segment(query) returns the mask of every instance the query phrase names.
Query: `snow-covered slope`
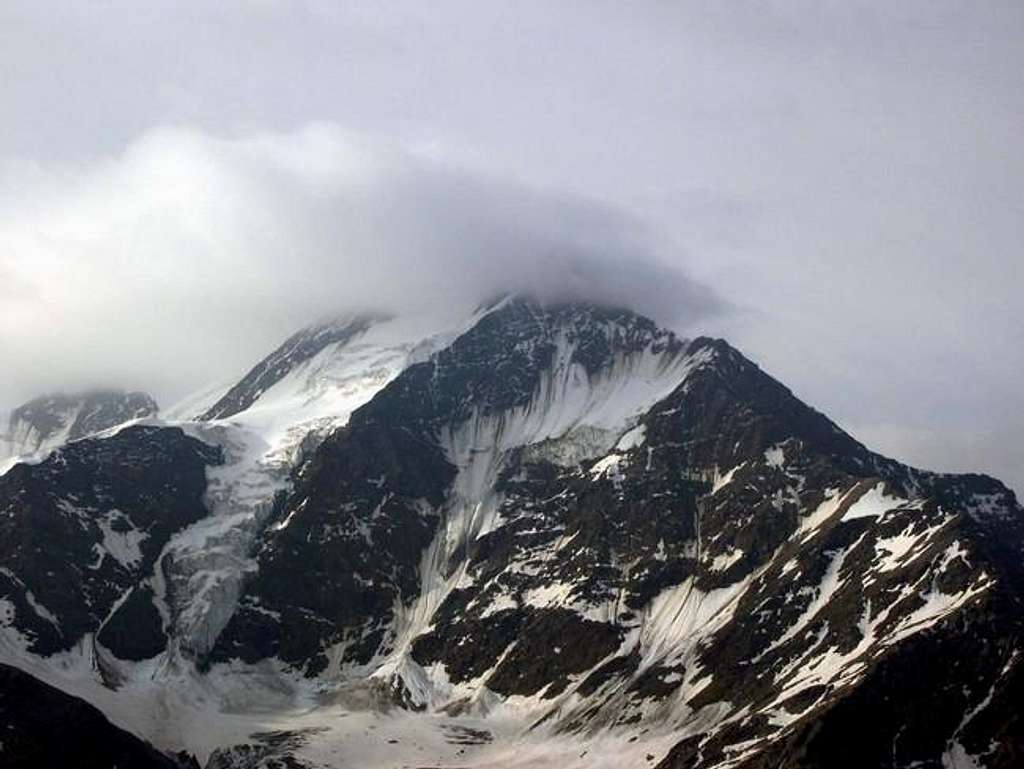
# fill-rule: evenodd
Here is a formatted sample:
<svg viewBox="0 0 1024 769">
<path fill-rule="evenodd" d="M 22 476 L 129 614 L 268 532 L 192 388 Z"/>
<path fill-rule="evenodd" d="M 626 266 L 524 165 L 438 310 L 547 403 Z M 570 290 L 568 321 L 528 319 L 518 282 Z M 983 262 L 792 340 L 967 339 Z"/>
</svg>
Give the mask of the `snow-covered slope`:
<svg viewBox="0 0 1024 769">
<path fill-rule="evenodd" d="M 289 473 L 328 433 L 345 425 L 354 410 L 365 403 L 408 366 L 425 358 L 453 337 L 473 318 L 363 316 L 318 324 L 294 335 L 194 419 L 160 422 L 180 426 L 193 437 L 224 449 L 224 465 L 210 470 L 206 500 L 212 515 L 176 535 L 167 545 L 157 565 L 156 597 L 170 626 L 171 654 L 184 653 L 188 658 L 208 653 L 234 612 L 244 578 L 256 568 L 251 552 L 273 510 L 275 498 L 289 488 Z"/>
<path fill-rule="evenodd" d="M 1024 585 L 1024 514 L 1011 491 L 983 476 L 945 476 L 908 468 L 872 453 L 720 340 L 682 340 L 633 312 L 576 304 L 549 306 L 511 297 L 474 312 L 429 319 L 362 314 L 297 333 L 235 384 L 199 394 L 182 407 L 119 432 L 117 428 L 1 478 L 0 658 L 96 705 L 113 721 L 167 750 L 187 750 L 212 767 L 293 766 L 604 766 L 721 767 L 1006 766 L 1024 747 L 1019 713 Z M 39 525 L 64 532 L 47 566 L 32 548 L 44 534 Z M 152 519 L 161 499 L 176 499 L 175 515 Z M 865 722 L 871 729 L 851 746 L 846 735 Z M 62 576 L 60 590 L 48 590 L 48 569 Z"/>
<path fill-rule="evenodd" d="M 6 433 L 0 436 L 0 475 L 16 462 L 40 458 L 56 447 L 130 421 L 156 414 L 159 408 L 156 403 L 147 393 L 112 390 L 94 390 L 75 394 L 58 394 L 43 396 L 23 404 L 12 411 L 6 422 Z"/>
</svg>

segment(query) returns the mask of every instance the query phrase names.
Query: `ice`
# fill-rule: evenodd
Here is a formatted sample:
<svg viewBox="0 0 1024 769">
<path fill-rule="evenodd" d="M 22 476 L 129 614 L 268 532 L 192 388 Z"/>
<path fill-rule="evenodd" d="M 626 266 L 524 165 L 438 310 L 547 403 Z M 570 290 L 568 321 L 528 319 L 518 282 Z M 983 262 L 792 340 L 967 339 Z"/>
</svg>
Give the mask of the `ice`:
<svg viewBox="0 0 1024 769">
<path fill-rule="evenodd" d="M 329 345 L 309 360 L 302 361 L 256 399 L 250 407 L 230 418 L 207 422 L 148 420 L 156 424 L 178 425 L 199 440 L 223 448 L 226 463 L 209 469 L 206 502 L 212 514 L 174 536 L 160 556 L 153 577 L 160 609 L 170 623 L 174 650 L 198 656 L 210 649 L 234 612 L 245 577 L 257 567 L 252 557 L 253 544 L 272 510 L 275 495 L 288 488 L 288 473 L 321 437 L 346 424 L 353 411 L 367 402 L 407 366 L 422 359 L 461 330 L 467 321 L 414 317 L 380 321 L 352 340 Z M 173 413 L 190 414 L 220 397 L 214 387 L 176 406 Z M 277 523 L 278 529 L 287 526 L 287 520 Z"/>
</svg>

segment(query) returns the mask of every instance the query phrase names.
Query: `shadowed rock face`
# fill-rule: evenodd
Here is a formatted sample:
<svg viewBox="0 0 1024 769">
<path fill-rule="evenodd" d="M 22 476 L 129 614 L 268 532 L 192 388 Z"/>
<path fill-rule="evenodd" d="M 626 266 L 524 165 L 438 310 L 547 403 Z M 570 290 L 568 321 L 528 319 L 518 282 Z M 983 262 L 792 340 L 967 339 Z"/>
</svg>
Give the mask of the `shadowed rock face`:
<svg viewBox="0 0 1024 769">
<path fill-rule="evenodd" d="M 88 769 L 109 769 L 113 767 L 130 767 L 134 769 L 184 769 L 187 765 L 164 755 L 142 740 L 115 727 L 95 708 L 42 682 L 15 668 L 0 663 L 0 722 L 3 726 L 0 742 L 0 763 L 7 769 L 61 769 L 72 766 Z"/>
<path fill-rule="evenodd" d="M 220 461 L 220 451 L 185 435 L 180 429 L 135 426 L 103 440 L 88 438 L 66 445 L 38 464 L 18 464 L 0 478 L 0 597 L 13 606 L 10 622 L 27 640 L 32 651 L 45 656 L 71 647 L 87 633 L 94 633 L 119 656 L 130 660 L 152 656 L 164 647 L 161 620 L 153 605 L 153 590 L 149 578 L 163 546 L 175 532 L 205 516 L 206 466 Z"/>
<path fill-rule="evenodd" d="M 712 729 L 674 751 L 664 766 L 710 767 L 730 756 L 738 744 L 774 745 L 785 735 L 806 733 L 807 750 L 838 750 L 823 725 L 836 722 L 837 734 L 854 727 L 857 700 L 913 698 L 887 670 L 912 669 L 909 643 L 989 651 L 946 683 L 948 719 L 958 716 L 942 740 L 905 740 L 906 760 L 940 760 L 963 715 L 987 696 L 978 679 L 1003 688 L 1000 670 L 1013 663 L 1019 630 L 1021 511 L 1011 492 L 987 477 L 935 475 L 903 466 L 868 450 L 720 340 L 653 340 L 657 331 L 625 315 L 613 322 L 637 332 L 583 343 L 576 359 L 590 377 L 609 367 L 624 348 L 670 347 L 695 363 L 677 387 L 618 432 L 637 434 L 580 461 L 565 462 L 556 440 L 513 446 L 502 452 L 488 495 L 495 521 L 449 550 L 435 577 L 449 584 L 428 620 L 406 640 L 408 658 L 424 669 L 442 665 L 448 682 L 504 695 L 536 696 L 551 703 L 550 717 L 572 731 L 666 719 L 685 729 L 689 713 L 722 712 Z M 217 651 L 219 658 L 279 656 L 314 674 L 324 669 L 330 646 L 342 643 L 345 659 L 362 664 L 394 654 L 404 640 L 393 606 L 415 606 L 423 588 L 422 553 L 451 527 L 461 468 L 444 446 L 444 436 L 482 414 L 508 424 L 542 391 L 541 377 L 557 357 L 549 332 L 580 320 L 571 310 L 512 305 L 492 315 L 435 360 L 406 371 L 319 449 L 280 511 L 287 527 L 267 534 L 259 554 L 259 574 Z M 912 734 L 916 710 L 907 705 L 889 713 Z M 858 745 L 863 757 L 887 743 L 872 736 Z M 473 451 L 489 451 L 501 437 L 487 432 Z M 593 314 L 580 324 L 594 334 L 605 318 Z M 972 643 L 954 641 L 970 622 Z M 1017 749 L 1003 729 L 1001 751 Z M 1006 620 L 995 624 L 983 620 L 995 611 Z M 970 724 L 955 739 L 970 740 Z"/>
<path fill-rule="evenodd" d="M 329 645 L 346 642 L 345 660 L 364 663 L 393 649 L 395 601 L 413 599 L 422 587 L 421 558 L 435 538 L 439 522 L 449 520 L 450 489 L 459 471 L 440 436 L 475 420 L 504 420 L 508 414 L 533 407 L 533 400 L 561 351 L 582 376 L 596 377 L 611 370 L 615 360 L 645 351 L 669 358 L 683 354 L 683 344 L 645 319 L 626 312 L 568 305 L 548 311 L 526 302 L 510 302 L 482 319 L 475 327 L 429 361 L 412 366 L 353 415 L 348 426 L 328 438 L 296 478 L 295 489 L 280 511 L 279 524 L 271 527 L 258 554 L 259 571 L 214 653 L 215 661 L 237 656 L 250 661 L 274 655 L 316 674 L 327 664 L 324 652 Z"/>
<path fill-rule="evenodd" d="M 1020 710 L 1024 648 L 1024 513 L 1011 491 L 986 476 L 933 474 L 875 455 L 720 339 L 681 340 L 631 312 L 576 304 L 549 306 L 513 299 L 499 303 L 445 349 L 399 373 L 296 468 L 258 533 L 236 608 L 199 665 L 272 661 L 329 686 L 358 682 L 408 708 L 481 713 L 496 699 L 514 698 L 536 724 L 586 736 L 608 728 L 625 738 L 656 731 L 677 734 L 676 747 L 649 760 L 663 769 L 917 767 L 1019 766 L 1024 747 Z M 88 631 L 119 660 L 148 659 L 165 649 L 159 555 L 169 536 L 203 516 L 204 474 L 217 452 L 175 430 L 132 427 L 109 439 L 78 441 L 35 467 L 20 467 L 0 479 L 0 549 L 0 596 L 9 595 L 17 627 L 41 654 L 64 648 Z M 289 359 L 317 354 L 341 338 L 307 331 L 262 363 L 215 416 L 227 416 L 288 372 Z M 214 754 L 224 765 L 295 760 L 315 734 L 283 737 Z M 59 545 L 57 557 L 40 552 L 41 526 Z"/>
</svg>

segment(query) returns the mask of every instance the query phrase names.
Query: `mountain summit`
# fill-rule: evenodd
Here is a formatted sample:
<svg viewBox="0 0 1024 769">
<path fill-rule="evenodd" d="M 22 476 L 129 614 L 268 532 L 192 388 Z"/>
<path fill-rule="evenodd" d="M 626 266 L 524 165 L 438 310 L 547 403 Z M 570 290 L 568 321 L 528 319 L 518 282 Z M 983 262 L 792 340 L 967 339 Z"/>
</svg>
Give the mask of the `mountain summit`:
<svg viewBox="0 0 1024 769">
<path fill-rule="evenodd" d="M 187 752 L 208 767 L 293 766 L 659 766 L 663 769 L 861 767 L 1012 767 L 1024 758 L 1022 635 L 1024 619 L 1024 512 L 1011 491 L 988 476 L 936 474 L 902 465 L 869 450 L 721 340 L 680 338 L 629 310 L 507 297 L 453 323 L 368 314 L 303 330 L 186 421 L 139 424 L 67 445 L 34 464 L 19 464 L 0 479 L 0 660 L 99 708 L 114 723 L 170 753 Z"/>
</svg>

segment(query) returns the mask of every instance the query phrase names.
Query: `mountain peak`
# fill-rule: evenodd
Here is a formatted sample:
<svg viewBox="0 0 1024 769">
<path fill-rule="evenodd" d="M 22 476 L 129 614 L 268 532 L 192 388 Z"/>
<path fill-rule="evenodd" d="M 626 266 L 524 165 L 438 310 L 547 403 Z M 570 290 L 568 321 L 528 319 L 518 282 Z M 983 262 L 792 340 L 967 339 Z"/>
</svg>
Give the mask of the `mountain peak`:
<svg viewBox="0 0 1024 769">
<path fill-rule="evenodd" d="M 75 393 L 53 393 L 37 397 L 15 408 L 9 416 L 7 439 L 8 445 L 7 454 L 11 456 L 35 453 L 96 433 L 130 420 L 154 415 L 160 410 L 155 400 L 148 393 L 111 388 L 98 388 Z"/>
<path fill-rule="evenodd" d="M 280 381 L 295 368 L 313 358 L 330 345 L 343 346 L 366 331 L 376 323 L 386 320 L 388 316 L 382 313 L 367 312 L 334 317 L 318 321 L 296 332 L 253 368 L 200 416 L 203 421 L 229 418 L 249 408 L 261 395 Z"/>
<path fill-rule="evenodd" d="M 156 712 L 182 730 L 177 747 L 197 744 L 195 700 L 256 728 L 283 692 L 329 694 L 336 705 L 378 708 L 381 728 L 493 730 L 494 748 L 467 745 L 437 765 L 494 764 L 512 737 L 499 731 L 506 715 L 516 722 L 515 738 L 573 740 L 579 768 L 597 739 L 633 764 L 675 769 L 804 767 L 800 755 L 853 755 L 852 767 L 885 765 L 898 743 L 898 766 L 941 765 L 953 749 L 1012 757 L 1017 745 L 999 729 L 1016 723 L 1024 617 L 1024 515 L 1013 494 L 987 476 L 928 474 L 873 453 L 722 339 L 684 340 L 640 314 L 620 307 L 507 295 L 455 320 L 353 315 L 314 324 L 293 335 L 208 409 L 203 421 L 146 425 L 75 444 L 46 462 L 0 477 L 0 556 L 14 567 L 0 576 L 0 594 L 10 605 L 0 651 L 27 639 L 26 655 L 79 648 L 105 684 L 129 679 L 147 731 Z M 309 729 L 309 749 L 351 744 L 350 720 L 329 711 L 330 737 Z M 275 745 L 282 764 L 312 756 L 300 740 Z M 387 720 L 394 705 L 433 712 L 430 719 Z M 45 558 L 33 548 L 45 531 L 56 545 Z M 172 681 L 186 692 L 179 701 L 158 695 Z M 873 727 L 851 746 L 847 735 L 863 722 Z M 140 681 L 139 671 L 155 672 L 160 688 Z M 97 702 L 119 702 L 105 689 Z M 944 664 L 959 649 L 961 665 Z"/>
</svg>

